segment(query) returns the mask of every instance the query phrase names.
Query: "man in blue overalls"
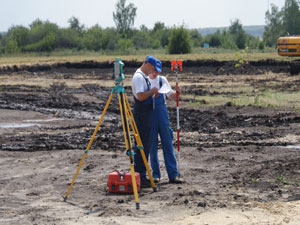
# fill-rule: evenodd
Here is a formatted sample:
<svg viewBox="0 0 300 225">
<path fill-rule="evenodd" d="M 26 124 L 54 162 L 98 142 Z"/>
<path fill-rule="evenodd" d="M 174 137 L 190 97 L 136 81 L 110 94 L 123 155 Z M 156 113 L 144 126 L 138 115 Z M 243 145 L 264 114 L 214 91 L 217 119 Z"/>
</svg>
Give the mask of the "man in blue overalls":
<svg viewBox="0 0 300 225">
<path fill-rule="evenodd" d="M 133 114 L 142 143 L 144 148 L 144 153 L 148 162 L 149 155 L 150 143 L 150 135 L 152 120 L 153 105 L 153 101 L 152 96 L 157 96 L 158 92 L 158 87 L 151 88 L 149 80 L 147 76 L 154 72 L 161 72 L 158 61 L 155 57 L 151 56 L 147 56 L 145 61 L 141 67 L 136 71 L 133 77 L 131 82 L 132 90 L 134 96 L 135 102 L 133 110 Z M 150 187 L 151 185 L 150 181 L 146 177 L 146 168 L 139 149 L 135 146 L 134 150 L 135 152 L 134 158 L 135 166 L 135 171 L 140 173 L 141 181 L 141 187 Z"/>
<path fill-rule="evenodd" d="M 158 150 L 158 133 L 160 136 L 162 145 L 165 164 L 170 183 L 182 183 L 178 176 L 179 176 L 175 154 L 174 152 L 172 140 L 173 140 L 173 131 L 170 127 L 169 117 L 165 101 L 165 96 L 172 99 L 176 99 L 176 91 L 173 91 L 165 77 L 158 75 L 160 73 L 155 71 L 149 75 L 151 87 L 156 87 L 160 89 L 160 90 L 164 89 L 164 93 L 159 93 L 157 98 L 154 99 L 155 102 L 154 107 L 152 119 L 151 137 L 150 160 L 151 160 L 152 174 L 154 182 L 157 183 L 160 181 L 161 175 L 159 167 Z M 181 90 L 179 86 L 175 88 L 180 94 Z M 161 63 L 159 60 L 160 67 L 161 69 Z"/>
</svg>

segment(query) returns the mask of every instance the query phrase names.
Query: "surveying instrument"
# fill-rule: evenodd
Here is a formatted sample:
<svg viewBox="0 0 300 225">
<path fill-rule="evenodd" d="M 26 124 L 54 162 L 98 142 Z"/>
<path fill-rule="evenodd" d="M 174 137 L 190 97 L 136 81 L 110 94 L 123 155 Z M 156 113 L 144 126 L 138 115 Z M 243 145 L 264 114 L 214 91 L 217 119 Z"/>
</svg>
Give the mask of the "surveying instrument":
<svg viewBox="0 0 300 225">
<path fill-rule="evenodd" d="M 92 136 L 81 160 L 71 183 L 69 187 L 67 192 L 63 198 L 65 202 L 69 195 L 76 178 L 83 163 L 91 146 L 105 114 L 107 110 L 112 98 L 114 93 L 116 93 L 118 97 L 120 112 L 122 123 L 125 142 L 126 152 L 127 157 L 128 155 L 130 166 L 130 172 L 131 174 L 133 191 L 136 204 L 136 209 L 140 209 L 137 185 L 134 168 L 134 163 L 133 156 L 134 158 L 133 144 L 131 140 L 129 124 L 130 124 L 137 146 L 141 153 L 142 158 L 148 174 L 153 190 L 153 191 L 157 191 L 150 171 L 144 151 L 143 145 L 131 110 L 125 90 L 123 86 L 123 81 L 125 77 L 123 73 L 123 68 L 124 64 L 120 58 L 116 58 L 114 64 L 114 69 L 113 78 L 115 83 L 115 87 L 113 88 L 106 104 L 103 112 L 94 131 Z"/>
</svg>

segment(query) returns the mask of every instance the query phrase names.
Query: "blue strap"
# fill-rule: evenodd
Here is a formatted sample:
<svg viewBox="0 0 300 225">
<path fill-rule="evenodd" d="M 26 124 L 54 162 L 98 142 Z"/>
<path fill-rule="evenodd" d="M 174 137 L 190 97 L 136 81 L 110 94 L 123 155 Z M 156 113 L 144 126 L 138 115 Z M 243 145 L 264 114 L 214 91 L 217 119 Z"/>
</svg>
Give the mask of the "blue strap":
<svg viewBox="0 0 300 225">
<path fill-rule="evenodd" d="M 140 72 L 137 73 L 140 73 L 142 75 L 146 82 L 146 83 L 148 90 L 150 90 L 150 86 L 151 86 L 150 82 L 148 78 L 144 76 L 144 74 Z"/>
<path fill-rule="evenodd" d="M 160 89 L 162 86 L 162 78 L 163 77 L 159 76 L 159 83 Z"/>
<path fill-rule="evenodd" d="M 163 81 L 161 76 L 159 76 L 159 86 L 161 89 L 162 85 L 162 81 Z M 163 99 L 163 104 L 165 104 L 164 94 L 159 94 L 162 95 Z"/>
</svg>

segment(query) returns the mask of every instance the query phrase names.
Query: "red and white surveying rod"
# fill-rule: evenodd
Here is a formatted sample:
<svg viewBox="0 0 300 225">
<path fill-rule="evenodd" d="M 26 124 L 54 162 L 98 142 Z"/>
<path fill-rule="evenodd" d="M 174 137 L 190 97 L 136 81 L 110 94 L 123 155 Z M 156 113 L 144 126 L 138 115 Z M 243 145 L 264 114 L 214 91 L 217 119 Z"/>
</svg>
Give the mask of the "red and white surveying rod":
<svg viewBox="0 0 300 225">
<path fill-rule="evenodd" d="M 179 135 L 180 131 L 179 120 L 179 94 L 177 90 L 178 90 L 178 70 L 179 68 L 181 72 L 182 70 L 182 60 L 172 60 L 171 63 L 171 72 L 172 70 L 175 74 L 176 72 L 176 101 L 177 119 L 177 138 L 178 156 L 178 172 L 180 176 L 180 142 Z"/>
</svg>

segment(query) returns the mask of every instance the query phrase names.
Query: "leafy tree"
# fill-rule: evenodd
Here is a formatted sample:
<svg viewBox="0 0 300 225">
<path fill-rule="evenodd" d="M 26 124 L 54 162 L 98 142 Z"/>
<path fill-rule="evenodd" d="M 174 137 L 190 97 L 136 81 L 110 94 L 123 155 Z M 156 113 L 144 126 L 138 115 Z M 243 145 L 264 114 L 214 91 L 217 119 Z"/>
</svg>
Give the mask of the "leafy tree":
<svg viewBox="0 0 300 225">
<path fill-rule="evenodd" d="M 237 47 L 232 37 L 226 29 L 223 29 L 221 37 L 222 37 L 221 42 L 221 47 L 227 49 L 236 49 Z"/>
<path fill-rule="evenodd" d="M 271 12 L 267 11 L 265 15 L 266 24 L 265 29 L 263 36 L 263 39 L 266 45 L 271 47 L 277 44 L 277 40 L 280 36 L 287 35 L 300 35 L 300 12 L 299 7 L 300 1 L 292 0 L 286 0 L 284 6 L 281 11 L 272 3 Z"/>
<path fill-rule="evenodd" d="M 56 42 L 58 48 L 78 48 L 80 45 L 81 47 L 81 38 L 77 31 L 70 28 L 63 28 L 59 30 L 58 36 L 57 43 Z"/>
<path fill-rule="evenodd" d="M 166 46 L 168 46 L 169 42 L 169 38 L 171 34 L 171 30 L 165 27 L 165 24 L 162 22 L 156 22 L 153 29 L 151 30 L 151 34 L 153 43 L 153 47 L 154 45 L 156 49 L 158 47 L 157 44 L 158 44 L 157 40 L 159 40 L 160 44 L 160 46 L 164 48 Z"/>
<path fill-rule="evenodd" d="M 164 30 L 165 28 L 165 24 L 162 22 L 157 22 L 154 24 L 153 33 L 154 33 L 158 31 Z"/>
<path fill-rule="evenodd" d="M 181 26 L 177 28 L 176 27 L 172 29 L 172 31 L 171 36 L 169 41 L 168 50 L 169 54 L 186 54 L 191 52 L 191 42 L 189 33 L 182 25 L 182 26 Z"/>
<path fill-rule="evenodd" d="M 14 26 L 9 29 L 8 34 L 10 40 L 15 40 L 20 48 L 28 44 L 29 40 L 29 29 L 23 26 Z"/>
<path fill-rule="evenodd" d="M 150 48 L 151 46 L 151 38 L 149 32 L 145 31 L 134 30 L 136 31 L 134 32 L 133 33 L 132 40 L 134 45 L 136 49 L 141 49 Z"/>
<path fill-rule="evenodd" d="M 146 32 L 150 31 L 149 30 L 143 23 L 140 27 L 140 30 Z"/>
<path fill-rule="evenodd" d="M 210 35 L 208 35 L 208 42 L 211 47 L 220 47 L 221 45 L 221 36 L 219 28 L 214 34 Z"/>
<path fill-rule="evenodd" d="M 171 34 L 171 31 L 168 29 L 164 29 L 166 30 L 159 30 L 154 33 L 151 33 L 152 41 L 155 42 L 159 43 L 159 46 L 163 48 L 166 46 L 168 46 L 169 42 L 169 38 Z"/>
<path fill-rule="evenodd" d="M 255 37 L 251 35 L 247 35 L 247 46 L 251 49 L 258 49 L 260 42 L 261 44 L 260 37 Z"/>
<path fill-rule="evenodd" d="M 239 49 L 244 49 L 246 46 L 247 37 L 245 32 L 243 28 L 242 29 L 242 25 L 238 19 L 232 22 L 231 21 L 231 26 L 229 28 L 229 33 L 232 35 L 236 45 Z"/>
<path fill-rule="evenodd" d="M 190 30 L 190 33 L 192 44 L 194 47 L 200 47 L 202 44 L 203 40 L 202 36 L 197 29 L 194 29 Z"/>
<path fill-rule="evenodd" d="M 160 39 L 160 43 L 163 48 L 169 45 L 169 37 L 171 36 L 172 30 L 170 29 L 164 29 L 165 30 L 161 30 L 159 33 Z"/>
<path fill-rule="evenodd" d="M 39 41 L 25 46 L 24 49 L 26 51 L 36 51 L 41 52 L 45 51 L 49 52 L 55 49 L 56 45 L 56 38 L 57 38 L 55 33 L 51 32 L 47 34 L 43 39 Z"/>
<path fill-rule="evenodd" d="M 259 50 L 264 50 L 265 46 L 263 41 L 262 40 L 259 44 Z"/>
<path fill-rule="evenodd" d="M 83 38 L 83 43 L 84 47 L 88 49 L 89 50 L 93 50 L 98 51 L 102 48 L 102 44 L 103 32 L 101 28 L 97 25 L 96 25 L 89 29 L 88 29 Z"/>
<path fill-rule="evenodd" d="M 29 36 L 30 43 L 33 43 L 41 41 L 43 39 L 51 33 L 54 33 L 56 37 L 57 36 L 58 36 L 59 31 L 59 27 L 55 24 L 48 21 L 43 22 L 38 19 L 37 19 L 30 25 L 30 29 Z"/>
<path fill-rule="evenodd" d="M 151 45 L 152 48 L 155 49 L 159 49 L 161 47 L 160 42 L 158 39 L 157 39 L 153 40 L 153 41 Z"/>
<path fill-rule="evenodd" d="M 54 50 L 56 42 L 56 38 L 57 38 L 55 33 L 53 32 L 51 32 L 47 34 L 48 35 L 44 37 L 40 42 L 40 51 L 50 51 Z"/>
<path fill-rule="evenodd" d="M 68 22 L 70 26 L 69 26 L 70 28 L 79 32 L 82 32 L 84 28 L 84 25 L 80 24 L 79 18 L 72 16 L 74 17 L 71 17 L 68 21 Z"/>
<path fill-rule="evenodd" d="M 234 20 L 236 21 L 231 21 L 231 26 L 230 24 L 229 30 L 228 30 L 231 35 L 235 35 L 239 33 L 240 30 L 242 30 L 242 25 L 238 19 Z"/>
<path fill-rule="evenodd" d="M 129 39 L 121 38 L 120 40 L 119 38 L 118 45 L 119 49 L 123 55 L 124 53 L 125 55 L 130 53 L 130 48 L 134 47 L 133 46 L 133 43 L 131 39 Z"/>
<path fill-rule="evenodd" d="M 236 40 L 236 44 L 239 49 L 244 49 L 246 47 L 247 37 L 245 31 L 243 31 L 237 35 Z"/>
<path fill-rule="evenodd" d="M 17 26 L 10 28 L 6 35 L 5 46 L 5 53 L 11 53 L 16 52 L 20 50 L 25 51 L 50 51 L 56 48 L 57 36 L 59 32 L 59 29 L 57 25 L 49 22 L 48 20 L 44 22 L 38 19 L 29 24 L 30 29 L 26 28 L 22 26 Z"/>
<path fill-rule="evenodd" d="M 124 5 L 126 4 L 126 0 L 119 0 L 116 5 L 116 12 L 113 12 L 113 19 L 115 23 L 116 27 L 119 32 L 123 37 L 128 36 L 130 31 L 134 24 L 134 21 L 136 16 L 136 12 L 137 8 L 131 2 L 128 6 Z"/>
<path fill-rule="evenodd" d="M 10 40 L 9 40 L 5 47 L 5 53 L 11 54 L 12 53 L 17 53 L 19 50 L 18 44 L 16 40 L 12 39 Z"/>
<path fill-rule="evenodd" d="M 41 26 L 43 23 L 39 18 L 35 20 L 29 25 L 30 29 L 33 29 L 35 27 Z"/>
<path fill-rule="evenodd" d="M 286 0 L 285 3 L 283 10 L 283 19 L 282 17 L 283 30 L 284 34 L 296 35 L 300 34 L 300 15 L 299 6 L 296 0 Z"/>
<path fill-rule="evenodd" d="M 271 12 L 267 11 L 265 15 L 266 24 L 265 29 L 263 35 L 263 39 L 266 45 L 270 47 L 276 45 L 278 37 L 282 34 L 282 19 L 283 13 L 280 11 L 279 11 L 277 6 L 273 4 L 271 4 Z"/>
<path fill-rule="evenodd" d="M 211 47 L 220 47 L 221 45 L 221 41 L 220 37 L 216 35 L 212 35 L 210 39 L 209 44 Z"/>
<path fill-rule="evenodd" d="M 118 46 L 118 41 L 120 38 L 120 36 L 118 32 L 115 28 L 107 28 L 103 30 L 102 46 L 103 50 L 115 50 Z"/>
</svg>

